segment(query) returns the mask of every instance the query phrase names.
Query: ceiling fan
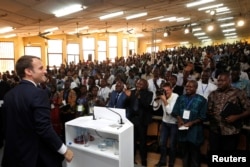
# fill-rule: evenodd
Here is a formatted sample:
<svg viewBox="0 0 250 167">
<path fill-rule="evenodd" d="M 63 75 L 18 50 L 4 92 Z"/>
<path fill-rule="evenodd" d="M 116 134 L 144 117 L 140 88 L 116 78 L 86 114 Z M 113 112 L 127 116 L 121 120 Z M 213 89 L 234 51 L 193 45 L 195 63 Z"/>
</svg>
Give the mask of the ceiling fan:
<svg viewBox="0 0 250 167">
<path fill-rule="evenodd" d="M 133 28 L 129 29 L 128 28 L 128 22 L 127 24 L 127 28 L 126 32 L 129 34 L 133 34 L 133 30 L 135 30 Z"/>
<path fill-rule="evenodd" d="M 49 40 L 51 38 L 46 37 L 47 34 L 52 33 L 48 31 L 49 32 L 41 32 L 40 29 L 40 24 L 41 20 L 39 18 L 39 31 L 38 36 L 45 39 Z"/>
<path fill-rule="evenodd" d="M 79 30 L 79 23 L 77 21 L 76 26 L 76 33 L 75 34 L 77 37 L 78 38 L 81 36 L 86 35 L 90 35 L 90 33 L 80 33 Z M 87 31 L 88 31 L 88 30 L 87 29 Z"/>
</svg>

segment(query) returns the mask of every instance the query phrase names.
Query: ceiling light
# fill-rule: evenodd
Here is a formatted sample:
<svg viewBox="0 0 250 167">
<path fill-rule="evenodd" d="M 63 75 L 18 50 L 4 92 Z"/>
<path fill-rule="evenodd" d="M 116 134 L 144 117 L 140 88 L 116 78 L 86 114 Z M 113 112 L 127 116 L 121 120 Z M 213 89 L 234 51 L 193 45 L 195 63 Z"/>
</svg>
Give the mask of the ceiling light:
<svg viewBox="0 0 250 167">
<path fill-rule="evenodd" d="M 147 15 L 147 12 L 143 12 L 145 13 L 140 13 L 133 15 L 128 16 L 127 15 L 126 20 L 134 19 L 135 18 L 142 17 Z"/>
<path fill-rule="evenodd" d="M 190 18 L 186 18 L 180 17 L 182 18 L 177 18 L 176 20 L 177 22 L 181 22 L 185 21 L 190 20 Z"/>
<path fill-rule="evenodd" d="M 18 36 L 15 34 L 8 34 L 10 35 L 5 35 L 4 38 L 10 38 Z"/>
<path fill-rule="evenodd" d="M 163 37 L 168 37 L 170 35 L 170 31 L 166 30 L 168 31 L 166 31 L 163 33 Z"/>
<path fill-rule="evenodd" d="M 169 22 L 174 21 L 176 20 L 176 17 L 167 17 L 169 18 L 164 18 L 159 20 L 160 22 L 165 21 L 171 21 Z"/>
<path fill-rule="evenodd" d="M 215 15 L 216 11 L 215 10 L 211 10 L 210 13 L 210 15 Z"/>
<path fill-rule="evenodd" d="M 13 27 L 3 27 L 5 28 L 0 28 L 0 34 L 1 34 L 13 31 Z"/>
<path fill-rule="evenodd" d="M 210 39 L 205 39 L 200 42 L 209 42 L 213 40 Z"/>
<path fill-rule="evenodd" d="M 224 7 L 220 8 L 217 8 L 216 11 L 217 13 L 222 12 L 224 12 L 229 11 L 228 7 Z"/>
<path fill-rule="evenodd" d="M 214 30 L 214 26 L 213 25 L 209 25 L 207 28 L 208 31 L 213 31 Z"/>
<path fill-rule="evenodd" d="M 216 4 L 218 5 L 213 5 L 205 7 L 199 8 L 198 7 L 198 11 L 206 10 L 215 8 L 223 6 L 223 4 Z"/>
<path fill-rule="evenodd" d="M 237 26 L 241 27 L 242 26 L 245 24 L 244 20 L 241 19 L 237 21 Z"/>
<path fill-rule="evenodd" d="M 223 32 L 229 32 L 236 31 L 236 29 L 234 28 L 230 29 L 225 29 L 221 31 Z"/>
<path fill-rule="evenodd" d="M 206 36 L 200 36 L 202 37 L 198 37 L 198 39 L 208 39 L 210 37 Z"/>
<path fill-rule="evenodd" d="M 221 24 L 220 27 L 225 27 L 234 26 L 236 24 L 232 22 L 232 23 Z"/>
<path fill-rule="evenodd" d="M 197 28 L 193 28 L 192 30 L 193 32 L 203 30 L 199 27 Z"/>
<path fill-rule="evenodd" d="M 224 36 L 230 36 L 237 35 L 237 33 L 228 33 L 224 34 Z"/>
<path fill-rule="evenodd" d="M 184 41 L 179 43 L 181 44 L 179 45 L 186 45 L 190 43 L 188 41 Z"/>
<path fill-rule="evenodd" d="M 160 16 L 158 17 L 157 17 L 146 19 L 146 21 L 157 20 L 163 18 L 165 16 Z"/>
<path fill-rule="evenodd" d="M 200 0 L 198 1 L 192 2 L 187 4 L 186 7 L 192 7 L 204 4 L 209 3 L 214 1 L 216 0 Z"/>
<path fill-rule="evenodd" d="M 125 13 L 123 11 L 119 11 L 119 12 L 112 13 L 105 15 L 104 15 L 98 18 L 101 20 L 112 18 L 118 16 L 122 15 Z"/>
<path fill-rule="evenodd" d="M 184 34 L 192 33 L 192 28 L 190 27 L 186 27 L 184 30 Z"/>
<path fill-rule="evenodd" d="M 159 43 L 163 41 L 161 39 L 157 39 L 152 42 L 157 43 Z"/>
<path fill-rule="evenodd" d="M 56 17 L 60 17 L 74 13 L 80 11 L 87 8 L 85 7 L 87 6 L 83 6 L 80 4 L 73 4 L 75 5 L 71 5 L 61 9 L 54 11 L 53 13 Z"/>
<path fill-rule="evenodd" d="M 216 15 L 222 15 L 231 13 L 231 11 L 228 11 L 224 12 L 217 12 Z"/>
<path fill-rule="evenodd" d="M 206 34 L 203 32 L 198 33 L 192 34 L 195 36 L 201 36 Z"/>
<path fill-rule="evenodd" d="M 82 27 L 78 28 L 78 31 L 80 31 L 89 29 L 89 27 L 87 26 Z M 76 29 L 76 31 L 77 31 L 77 30 Z"/>
<path fill-rule="evenodd" d="M 235 17 L 224 17 L 226 18 L 220 18 L 216 20 L 218 21 L 224 21 L 233 19 Z"/>
<path fill-rule="evenodd" d="M 50 28 L 43 31 L 45 32 L 50 32 L 55 31 L 59 29 L 58 27 L 53 27 L 55 28 Z"/>
<path fill-rule="evenodd" d="M 238 38 L 237 34 L 236 36 L 231 36 L 225 37 L 228 39 L 233 39 Z"/>
</svg>

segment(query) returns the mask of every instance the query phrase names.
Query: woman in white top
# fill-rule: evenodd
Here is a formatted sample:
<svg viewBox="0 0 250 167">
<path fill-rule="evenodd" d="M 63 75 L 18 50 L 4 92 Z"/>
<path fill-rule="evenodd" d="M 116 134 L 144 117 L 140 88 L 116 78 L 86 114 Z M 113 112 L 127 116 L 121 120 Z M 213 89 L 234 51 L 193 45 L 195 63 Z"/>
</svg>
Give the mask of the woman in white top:
<svg viewBox="0 0 250 167">
<path fill-rule="evenodd" d="M 154 110 L 157 110 L 161 105 L 163 109 L 162 125 L 161 123 L 160 139 L 159 144 L 160 142 L 160 150 L 161 154 L 159 162 L 155 165 L 157 167 L 166 166 L 166 151 L 167 153 L 166 147 L 168 139 L 170 140 L 170 148 L 168 164 L 169 167 L 173 167 L 174 166 L 176 150 L 178 126 L 177 127 L 177 122 L 176 118 L 171 115 L 174 105 L 178 97 L 178 94 L 172 92 L 172 87 L 171 83 L 167 82 L 168 83 L 164 83 L 162 87 L 163 91 L 162 95 L 158 96 L 155 100 L 153 106 Z"/>
</svg>

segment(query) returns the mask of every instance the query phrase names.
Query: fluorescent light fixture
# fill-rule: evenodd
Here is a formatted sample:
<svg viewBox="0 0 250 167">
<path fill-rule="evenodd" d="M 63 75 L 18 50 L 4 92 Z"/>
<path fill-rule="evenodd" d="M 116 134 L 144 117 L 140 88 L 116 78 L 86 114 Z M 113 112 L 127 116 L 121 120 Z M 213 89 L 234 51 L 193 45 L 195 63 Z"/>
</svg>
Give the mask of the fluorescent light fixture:
<svg viewBox="0 0 250 167">
<path fill-rule="evenodd" d="M 224 27 L 234 26 L 236 24 L 232 22 L 230 23 L 222 24 L 219 26 L 223 28 Z"/>
<path fill-rule="evenodd" d="M 231 13 L 231 11 L 227 11 L 225 12 L 219 12 L 215 14 L 217 15 L 222 15 Z"/>
<path fill-rule="evenodd" d="M 55 27 L 51 28 L 44 30 L 44 32 L 51 32 L 55 31 L 59 29 L 58 27 Z"/>
<path fill-rule="evenodd" d="M 199 27 L 195 28 L 192 29 L 193 32 L 197 31 L 201 31 L 202 29 Z"/>
<path fill-rule="evenodd" d="M 125 13 L 123 11 L 119 11 L 119 12 L 112 13 L 105 15 L 104 15 L 98 18 L 101 20 L 103 20 L 111 18 L 122 15 Z"/>
<path fill-rule="evenodd" d="M 185 45 L 190 43 L 188 41 L 184 41 L 179 43 L 181 44 L 179 45 Z"/>
<path fill-rule="evenodd" d="M 1 34 L 13 31 L 13 27 L 3 27 L 5 28 L 0 28 L 0 34 Z"/>
<path fill-rule="evenodd" d="M 231 36 L 225 37 L 228 39 L 233 39 L 238 38 L 237 34 L 236 36 Z"/>
<path fill-rule="evenodd" d="M 210 39 L 205 39 L 200 42 L 209 42 L 213 40 Z"/>
<path fill-rule="evenodd" d="M 10 38 L 18 36 L 15 34 L 8 34 L 10 35 L 5 35 L 4 38 Z"/>
<path fill-rule="evenodd" d="M 146 21 L 156 20 L 161 19 L 165 16 L 160 16 L 158 17 L 157 17 L 146 19 Z"/>
<path fill-rule="evenodd" d="M 175 21 L 180 22 L 186 21 L 191 19 L 189 18 L 177 18 L 178 19 Z"/>
<path fill-rule="evenodd" d="M 204 4 L 209 3 L 214 1 L 216 0 L 200 0 L 198 1 L 192 2 L 187 4 L 186 7 L 192 7 Z"/>
<path fill-rule="evenodd" d="M 89 27 L 87 26 L 82 27 L 78 28 L 78 31 L 80 31 L 89 29 Z M 76 29 L 76 31 L 77 31 L 77 30 Z"/>
<path fill-rule="evenodd" d="M 234 28 L 230 29 L 225 29 L 221 31 L 223 32 L 226 33 L 224 32 L 229 32 L 236 31 L 236 29 Z"/>
<path fill-rule="evenodd" d="M 216 11 L 217 13 L 221 12 L 225 12 L 231 10 L 227 7 L 223 7 L 221 8 L 217 8 Z"/>
<path fill-rule="evenodd" d="M 73 4 L 75 5 L 70 5 L 64 8 L 54 11 L 53 13 L 56 17 L 60 17 L 74 13 L 80 11 L 84 9 L 86 9 L 86 7 L 81 5 L 82 4 Z"/>
<path fill-rule="evenodd" d="M 218 5 L 213 5 L 205 7 L 199 8 L 198 7 L 198 11 L 209 10 L 210 9 L 217 8 L 223 6 L 223 4 L 216 4 Z"/>
<path fill-rule="evenodd" d="M 236 33 L 228 33 L 224 34 L 224 36 L 233 36 L 238 34 Z"/>
<path fill-rule="evenodd" d="M 208 39 L 210 37 L 206 36 L 200 36 L 202 37 L 198 37 L 198 39 Z"/>
<path fill-rule="evenodd" d="M 126 20 L 134 19 L 135 18 L 142 17 L 147 15 L 147 12 L 142 12 L 144 13 L 140 13 L 132 15 L 126 17 Z"/>
<path fill-rule="evenodd" d="M 197 36 L 202 36 L 206 34 L 203 32 L 199 32 L 201 33 L 195 33 L 192 35 Z"/>
<path fill-rule="evenodd" d="M 159 20 L 160 22 L 165 21 L 172 21 L 176 20 L 176 17 L 167 17 L 169 18 L 164 18 Z"/>
<path fill-rule="evenodd" d="M 231 20 L 235 17 L 224 17 L 226 18 L 220 18 L 216 20 L 218 21 L 222 21 Z"/>
<path fill-rule="evenodd" d="M 152 42 L 157 43 L 159 43 L 163 41 L 161 39 L 157 39 Z"/>
</svg>

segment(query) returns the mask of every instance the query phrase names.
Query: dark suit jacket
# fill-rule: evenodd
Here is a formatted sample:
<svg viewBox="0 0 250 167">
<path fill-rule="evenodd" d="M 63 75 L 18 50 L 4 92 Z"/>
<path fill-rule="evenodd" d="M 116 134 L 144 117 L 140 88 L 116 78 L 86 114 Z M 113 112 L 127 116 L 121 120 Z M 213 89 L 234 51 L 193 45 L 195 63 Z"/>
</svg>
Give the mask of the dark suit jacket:
<svg viewBox="0 0 250 167">
<path fill-rule="evenodd" d="M 11 90 L 5 95 L 3 108 L 4 112 L 5 138 L 5 146 L 2 164 L 5 167 L 36 167 L 40 166 L 47 167 L 57 167 L 61 165 L 62 156 L 57 152 L 63 144 L 61 140 L 57 135 L 53 129 L 50 119 L 50 106 L 48 96 L 44 90 L 37 88 L 34 84 L 29 81 L 23 80 L 20 84 L 15 87 Z"/>
<path fill-rule="evenodd" d="M 116 104 L 115 106 L 115 100 L 118 92 L 116 91 L 112 91 L 110 96 L 110 100 L 108 104 L 108 107 L 115 108 L 121 108 L 125 109 L 125 106 L 127 97 L 125 93 L 124 92 L 120 92 L 122 93 L 120 94 Z"/>
<path fill-rule="evenodd" d="M 152 108 L 151 104 L 153 96 L 153 94 L 151 91 L 145 90 L 141 90 L 140 93 L 140 98 L 138 98 L 135 96 L 136 90 L 132 90 L 131 92 L 131 96 L 129 98 L 128 107 L 127 105 L 128 118 L 135 124 L 134 120 L 135 121 L 140 121 L 136 123 L 147 125 L 152 121 Z M 137 102 L 135 101 L 138 101 L 138 107 L 139 108 L 135 109 L 134 105 L 135 106 Z M 137 119 L 134 119 L 135 118 Z"/>
</svg>

